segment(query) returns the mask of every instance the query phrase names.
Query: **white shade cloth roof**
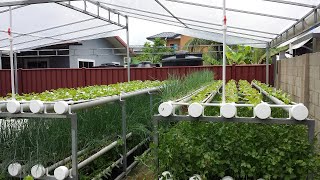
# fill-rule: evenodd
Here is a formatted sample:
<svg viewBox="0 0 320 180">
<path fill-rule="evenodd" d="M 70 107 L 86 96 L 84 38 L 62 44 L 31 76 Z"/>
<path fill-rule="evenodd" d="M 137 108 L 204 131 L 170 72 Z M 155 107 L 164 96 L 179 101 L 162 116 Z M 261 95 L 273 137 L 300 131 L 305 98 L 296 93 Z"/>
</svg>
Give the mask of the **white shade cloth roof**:
<svg viewBox="0 0 320 180">
<path fill-rule="evenodd" d="M 122 30 L 123 28 L 86 14 L 55 3 L 46 3 L 44 4 L 34 4 L 21 7 L 17 6 L 13 6 L 13 22 L 12 31 L 14 34 L 14 49 L 19 50 L 25 50 L 48 45 L 110 36 L 115 34 L 114 31 Z M 226 0 L 228 29 L 227 32 L 227 44 L 247 44 L 253 46 L 265 47 L 265 45 L 304 16 L 314 8 L 320 4 L 320 0 Z M 100 2 L 101 5 L 112 9 L 131 18 L 136 18 L 181 27 L 179 33 L 196 37 L 222 42 L 221 32 L 222 16 L 222 0 L 200 0 L 196 1 L 192 0 L 91 0 Z M 8 49 L 9 45 L 7 30 L 9 26 L 9 16 L 8 7 L 0 7 L 0 49 Z M 96 15 L 98 11 L 96 6 L 88 2 L 80 1 L 73 1 L 69 3 L 73 6 L 84 9 L 84 4 L 86 4 L 86 11 Z M 108 12 L 100 8 L 99 15 L 107 19 L 109 18 Z M 113 21 L 118 21 L 118 16 L 113 14 L 110 17 Z M 119 15 L 121 24 L 125 24 L 125 18 Z M 9 1 L 7 0 L 0 0 L 0 5 Z M 151 27 L 141 27 L 141 32 L 143 32 L 143 28 L 153 28 Z M 129 24 L 129 26 L 135 26 L 135 24 Z M 71 25 L 63 26 L 67 24 Z"/>
</svg>

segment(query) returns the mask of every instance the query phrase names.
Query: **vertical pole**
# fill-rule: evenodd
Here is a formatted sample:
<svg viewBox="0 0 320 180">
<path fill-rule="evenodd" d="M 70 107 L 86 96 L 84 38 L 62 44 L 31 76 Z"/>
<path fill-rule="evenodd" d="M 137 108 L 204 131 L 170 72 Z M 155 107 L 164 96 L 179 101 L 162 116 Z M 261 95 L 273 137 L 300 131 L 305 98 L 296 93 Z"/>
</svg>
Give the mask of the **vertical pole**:
<svg viewBox="0 0 320 180">
<path fill-rule="evenodd" d="M 77 127 L 78 125 L 77 120 L 77 116 L 78 115 L 74 114 L 72 115 L 71 116 L 71 126 L 72 144 L 72 169 L 71 174 L 73 178 L 73 179 L 78 180 L 78 164 L 77 155 L 78 147 Z"/>
<path fill-rule="evenodd" d="M 222 77 L 223 81 L 222 96 L 222 103 L 225 103 L 225 92 L 226 76 L 226 33 L 227 27 L 226 20 L 227 22 L 226 13 L 226 0 L 223 0 L 223 68 Z"/>
<path fill-rule="evenodd" d="M 122 158 L 123 164 L 123 171 L 126 175 L 127 171 L 127 147 L 126 136 L 127 132 L 126 117 L 126 105 L 124 100 L 123 100 L 119 103 L 121 103 L 122 111 L 122 132 L 123 148 L 123 160 Z"/>
<path fill-rule="evenodd" d="M 9 9 L 10 15 L 9 25 L 10 23 L 9 27 L 10 26 L 8 30 L 10 45 L 10 59 L 11 75 L 11 85 L 12 95 L 12 99 L 15 99 L 15 92 L 14 75 L 14 71 L 13 54 L 13 43 L 12 26 L 12 9 L 10 5 Z"/>
<path fill-rule="evenodd" d="M 154 152 L 155 159 L 156 173 L 157 178 L 159 174 L 159 159 L 158 155 L 159 141 L 159 136 L 158 129 L 159 123 L 157 118 L 155 117 L 152 118 L 153 126 L 153 131 L 154 135 L 153 140 L 155 146 L 153 147 L 155 147 Z"/>
<path fill-rule="evenodd" d="M 315 120 L 308 120 L 308 139 L 310 144 L 314 144 L 313 143 L 315 132 Z"/>
<path fill-rule="evenodd" d="M 152 117 L 153 113 L 153 94 L 151 93 L 149 93 L 150 99 L 150 117 Z"/>
<path fill-rule="evenodd" d="M 129 24 L 128 20 L 129 20 L 128 16 L 126 16 L 126 31 L 127 45 L 126 49 L 127 53 L 127 62 L 128 68 L 127 66 L 128 70 L 127 74 L 128 76 L 128 82 L 130 82 L 130 65 L 131 61 L 130 56 L 129 41 L 129 28 L 128 24 Z"/>
<path fill-rule="evenodd" d="M 17 54 L 15 51 L 14 56 L 14 67 L 15 81 L 15 92 L 18 93 L 18 72 L 17 74 L 18 66 L 17 58 Z"/>
<path fill-rule="evenodd" d="M 269 43 L 267 43 L 266 50 L 266 84 L 269 84 L 269 55 L 270 57 L 269 52 L 269 47 L 270 49 Z"/>
</svg>

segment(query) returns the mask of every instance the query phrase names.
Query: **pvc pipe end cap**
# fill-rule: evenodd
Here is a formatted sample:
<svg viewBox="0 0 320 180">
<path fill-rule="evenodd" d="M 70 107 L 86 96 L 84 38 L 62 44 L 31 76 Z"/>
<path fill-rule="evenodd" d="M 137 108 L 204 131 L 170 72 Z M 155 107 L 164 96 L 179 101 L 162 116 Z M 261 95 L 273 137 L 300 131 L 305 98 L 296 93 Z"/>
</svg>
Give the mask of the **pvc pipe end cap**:
<svg viewBox="0 0 320 180">
<path fill-rule="evenodd" d="M 202 114 L 204 109 L 202 105 L 198 103 L 192 103 L 188 108 L 188 112 L 190 116 L 195 117 L 200 117 Z"/>
<path fill-rule="evenodd" d="M 17 175 L 21 174 L 22 170 L 22 168 L 21 164 L 17 163 L 13 163 L 9 165 L 8 168 L 8 173 L 12 176 L 19 176 Z"/>
<path fill-rule="evenodd" d="M 169 171 L 165 171 L 160 175 L 162 176 L 158 179 L 161 180 L 172 180 L 172 176 L 170 172 Z"/>
<path fill-rule="evenodd" d="M 54 111 L 58 114 L 64 114 L 68 112 L 69 108 L 69 106 L 67 102 L 63 101 L 58 101 L 60 102 L 56 102 L 54 105 Z"/>
<path fill-rule="evenodd" d="M 67 167 L 65 166 L 60 166 L 54 170 L 54 177 L 58 180 L 63 180 L 67 178 L 69 174 L 69 171 Z"/>
<path fill-rule="evenodd" d="M 160 104 L 158 108 L 158 111 L 161 116 L 166 117 L 170 116 L 172 113 L 173 109 L 173 105 L 169 102 L 164 102 Z"/>
<path fill-rule="evenodd" d="M 8 100 L 7 106 L 7 110 L 8 112 L 13 114 L 17 113 L 21 111 L 21 105 L 18 101 L 14 100 L 10 100 L 9 102 Z"/>
<path fill-rule="evenodd" d="M 255 107 L 254 108 L 255 115 L 260 119 L 266 119 L 270 117 L 271 115 L 271 110 L 270 106 L 266 103 L 261 103 L 259 104 Z"/>
<path fill-rule="evenodd" d="M 226 176 L 221 179 L 223 180 L 235 180 L 230 176 Z"/>
<path fill-rule="evenodd" d="M 193 175 L 193 176 L 188 179 L 190 180 L 202 180 L 201 176 L 197 174 Z"/>
<path fill-rule="evenodd" d="M 30 111 L 33 113 L 39 113 L 43 112 L 44 108 L 44 105 L 42 101 L 38 100 L 34 100 L 30 101 Z"/>
<path fill-rule="evenodd" d="M 234 104 L 235 103 L 225 103 L 227 104 L 223 104 L 220 109 L 220 112 L 223 117 L 227 118 L 231 118 L 235 116 L 237 111 L 237 109 Z"/>
<path fill-rule="evenodd" d="M 46 171 L 43 165 L 39 164 L 35 165 L 31 168 L 31 175 L 35 178 L 39 178 L 45 175 Z"/>
<path fill-rule="evenodd" d="M 291 110 L 291 114 L 293 118 L 300 121 L 304 120 L 308 117 L 309 113 L 308 109 L 307 108 L 307 107 L 302 104 L 297 104 L 293 106 L 290 110 Z"/>
</svg>

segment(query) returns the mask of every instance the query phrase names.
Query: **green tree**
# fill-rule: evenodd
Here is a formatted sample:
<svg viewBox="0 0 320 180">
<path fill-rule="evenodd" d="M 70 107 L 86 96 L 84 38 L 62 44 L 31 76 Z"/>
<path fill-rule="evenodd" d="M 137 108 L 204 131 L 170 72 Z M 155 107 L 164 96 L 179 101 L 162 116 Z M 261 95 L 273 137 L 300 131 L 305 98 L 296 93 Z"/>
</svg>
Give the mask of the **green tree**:
<svg viewBox="0 0 320 180">
<path fill-rule="evenodd" d="M 143 53 L 134 58 L 133 57 L 133 61 L 150 61 L 153 63 L 159 63 L 161 60 L 163 55 L 172 53 L 173 51 L 173 49 L 166 47 L 166 41 L 162 39 L 158 38 L 156 38 L 153 43 L 147 42 L 144 45 L 143 49 Z"/>
</svg>

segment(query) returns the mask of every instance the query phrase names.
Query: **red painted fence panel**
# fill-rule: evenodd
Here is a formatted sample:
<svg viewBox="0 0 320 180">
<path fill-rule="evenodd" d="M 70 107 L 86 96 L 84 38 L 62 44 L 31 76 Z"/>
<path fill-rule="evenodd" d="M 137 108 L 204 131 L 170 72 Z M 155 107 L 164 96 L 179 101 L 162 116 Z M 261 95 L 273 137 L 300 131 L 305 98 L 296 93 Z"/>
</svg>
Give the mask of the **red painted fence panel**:
<svg viewBox="0 0 320 180">
<path fill-rule="evenodd" d="M 50 69 L 18 69 L 18 83 L 19 93 L 43 92 L 42 91 L 60 88 L 71 88 L 94 85 L 111 84 L 127 81 L 127 69 L 123 68 L 97 68 L 87 69 L 83 68 L 79 69 L 61 68 L 54 68 Z M 131 68 L 131 80 L 166 80 L 171 75 L 175 75 L 184 76 L 192 72 L 204 70 L 214 71 L 214 79 L 222 79 L 222 66 L 185 66 L 181 67 L 174 67 L 140 68 Z M 256 79 L 265 82 L 266 72 L 266 66 L 262 64 L 263 65 L 230 65 L 226 66 L 226 79 L 228 80 L 233 79 L 238 80 L 242 79 L 250 81 Z M 10 70 L 0 70 L 0 95 L 4 96 L 11 91 Z M 271 84 L 273 84 L 273 65 L 270 65 L 269 72 L 269 79 Z"/>
</svg>

